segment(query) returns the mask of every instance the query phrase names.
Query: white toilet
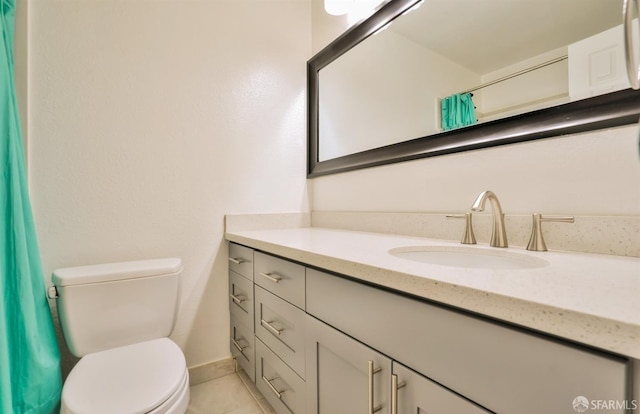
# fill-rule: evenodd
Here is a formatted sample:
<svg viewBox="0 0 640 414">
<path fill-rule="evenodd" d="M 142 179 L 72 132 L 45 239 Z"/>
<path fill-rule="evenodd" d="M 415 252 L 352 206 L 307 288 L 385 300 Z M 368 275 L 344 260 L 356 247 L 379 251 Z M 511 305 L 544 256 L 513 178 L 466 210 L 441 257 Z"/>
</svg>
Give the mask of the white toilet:
<svg viewBox="0 0 640 414">
<path fill-rule="evenodd" d="M 174 326 L 179 296 L 179 278 L 182 268 L 181 259 L 172 258 L 96 265 L 61 269 L 54 271 L 51 278 L 55 289 L 49 294 L 56 299 L 58 314 L 66 342 L 70 351 L 81 359 L 71 371 L 63 386 L 61 414 L 185 414 L 189 400 L 189 377 L 184 356 L 180 348 L 168 338 Z"/>
</svg>

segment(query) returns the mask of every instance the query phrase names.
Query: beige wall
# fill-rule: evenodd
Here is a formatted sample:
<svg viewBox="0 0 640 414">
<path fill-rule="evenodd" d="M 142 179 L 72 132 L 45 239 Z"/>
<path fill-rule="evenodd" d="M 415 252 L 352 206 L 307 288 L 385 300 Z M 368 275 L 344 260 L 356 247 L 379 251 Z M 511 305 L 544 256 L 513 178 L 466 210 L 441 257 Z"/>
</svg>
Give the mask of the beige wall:
<svg viewBox="0 0 640 414">
<path fill-rule="evenodd" d="M 468 211 L 476 196 L 483 190 L 493 190 L 499 197 L 505 214 L 530 214 L 534 213 L 572 215 L 640 215 L 640 166 L 638 150 L 638 126 L 629 126 L 620 128 L 459 153 L 317 178 L 313 180 L 313 209 L 319 211 L 327 210 L 350 211 L 391 211 L 448 213 Z"/>
<path fill-rule="evenodd" d="M 305 62 L 311 54 L 310 7 L 307 0 L 40 0 L 30 3 L 30 145 L 32 198 L 46 277 L 57 267 L 125 260 L 174 256 L 184 259 L 181 310 L 172 337 L 184 349 L 189 367 L 230 356 L 229 346 L 226 244 L 223 240 L 223 218 L 226 213 L 309 211 L 305 177 L 306 126 L 306 87 Z"/>
<path fill-rule="evenodd" d="M 168 256 L 181 256 L 185 264 L 181 309 L 173 338 L 184 348 L 190 367 L 229 356 L 226 246 L 223 240 L 223 214 L 230 213 L 337 210 L 448 212 L 465 210 L 479 191 L 490 188 L 497 192 L 507 213 L 602 214 L 640 214 L 640 173 L 636 126 L 432 158 L 305 181 L 306 122 L 305 61 L 347 28 L 346 19 L 324 16 L 321 0 L 132 0 L 40 0 L 29 3 L 28 28 L 22 39 L 28 39 L 28 95 L 30 175 L 35 216 L 46 275 L 57 267 L 109 261 Z"/>
</svg>

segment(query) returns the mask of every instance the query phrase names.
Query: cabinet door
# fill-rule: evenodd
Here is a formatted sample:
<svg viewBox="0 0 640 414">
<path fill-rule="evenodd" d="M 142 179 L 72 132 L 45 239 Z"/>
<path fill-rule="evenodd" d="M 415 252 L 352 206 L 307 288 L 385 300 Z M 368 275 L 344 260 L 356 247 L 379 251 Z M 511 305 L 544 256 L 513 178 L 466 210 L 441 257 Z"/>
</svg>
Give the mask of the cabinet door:
<svg viewBox="0 0 640 414">
<path fill-rule="evenodd" d="M 452 413 L 461 414 L 491 414 L 479 406 L 402 365 L 394 361 L 393 364 L 392 387 L 396 387 L 397 392 L 392 391 L 392 414 L 448 414 Z"/>
<path fill-rule="evenodd" d="M 307 316 L 307 346 L 306 350 L 307 366 L 307 414 L 390 414 L 390 386 L 391 360 L 370 348 L 310 316 Z"/>
</svg>

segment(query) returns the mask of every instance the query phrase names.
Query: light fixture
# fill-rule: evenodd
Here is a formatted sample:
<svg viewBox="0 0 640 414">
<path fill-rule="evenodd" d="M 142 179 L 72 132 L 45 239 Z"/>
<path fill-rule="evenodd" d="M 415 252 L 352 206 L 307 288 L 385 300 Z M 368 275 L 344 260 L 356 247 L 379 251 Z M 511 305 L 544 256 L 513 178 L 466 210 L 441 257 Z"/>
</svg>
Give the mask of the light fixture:
<svg viewBox="0 0 640 414">
<path fill-rule="evenodd" d="M 325 10 L 328 14 L 337 16 L 342 15 L 348 14 L 355 6 L 356 0 L 324 0 L 324 6 Z"/>
<path fill-rule="evenodd" d="M 362 16 L 368 14 L 384 0 L 324 0 L 324 5 L 325 11 L 329 14 L 338 16 L 348 14 Z"/>
</svg>

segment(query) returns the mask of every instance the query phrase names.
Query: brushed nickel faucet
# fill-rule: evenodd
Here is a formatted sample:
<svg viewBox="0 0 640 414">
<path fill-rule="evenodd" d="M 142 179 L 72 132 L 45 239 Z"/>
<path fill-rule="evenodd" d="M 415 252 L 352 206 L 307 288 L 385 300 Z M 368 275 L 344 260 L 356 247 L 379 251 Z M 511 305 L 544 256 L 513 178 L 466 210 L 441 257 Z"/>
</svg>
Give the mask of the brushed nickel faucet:
<svg viewBox="0 0 640 414">
<path fill-rule="evenodd" d="M 543 235 L 542 230 L 542 222 L 555 222 L 574 223 L 575 220 L 573 216 L 564 216 L 560 217 L 556 216 L 547 216 L 543 217 L 540 213 L 533 213 L 533 223 L 531 236 L 526 250 L 535 251 L 548 251 Z"/>
<path fill-rule="evenodd" d="M 501 206 L 497 197 L 492 191 L 487 190 L 479 194 L 471 208 L 472 211 L 480 212 L 484 211 L 485 202 L 488 198 L 492 206 L 493 226 L 490 244 L 493 247 L 499 247 L 504 248 L 508 247 L 508 243 L 506 233 L 504 222 L 504 215 L 502 211 Z"/>
<path fill-rule="evenodd" d="M 446 218 L 453 219 L 465 219 L 465 231 L 461 241 L 462 244 L 477 244 L 473 229 L 472 222 L 472 213 L 466 213 L 464 214 L 454 214 L 446 215 Z"/>
</svg>

